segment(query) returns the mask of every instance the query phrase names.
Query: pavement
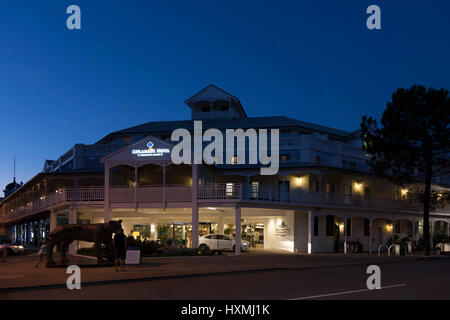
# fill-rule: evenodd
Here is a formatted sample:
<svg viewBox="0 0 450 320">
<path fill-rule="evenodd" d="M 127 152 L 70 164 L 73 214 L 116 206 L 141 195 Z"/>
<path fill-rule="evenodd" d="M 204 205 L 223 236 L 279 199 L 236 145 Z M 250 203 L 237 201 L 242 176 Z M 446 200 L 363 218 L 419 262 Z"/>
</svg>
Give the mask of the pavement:
<svg viewBox="0 0 450 320">
<path fill-rule="evenodd" d="M 287 253 L 276 251 L 257 251 L 247 252 L 240 256 L 235 256 L 231 254 L 216 256 L 153 257 L 145 258 L 140 266 L 126 266 L 126 272 L 115 272 L 115 267 L 87 268 L 82 268 L 81 275 L 82 286 L 92 286 L 108 284 L 118 284 L 165 280 L 213 276 L 234 275 L 253 273 L 292 271 L 304 271 L 320 269 L 327 270 L 343 267 L 359 267 L 374 264 L 380 265 L 391 264 L 406 264 L 433 258 L 426 258 L 414 256 L 379 256 L 372 254 L 353 254 L 349 255 L 337 254 L 316 254 L 312 255 Z M 56 288 L 65 288 L 68 275 L 65 268 L 46 268 L 42 266 L 36 269 L 34 265 L 38 259 L 36 255 L 10 256 L 8 262 L 0 265 L 0 293 Z M 92 265 L 93 260 L 82 257 L 71 257 L 71 264 Z M 441 257 L 434 257 L 434 259 L 441 259 Z"/>
</svg>

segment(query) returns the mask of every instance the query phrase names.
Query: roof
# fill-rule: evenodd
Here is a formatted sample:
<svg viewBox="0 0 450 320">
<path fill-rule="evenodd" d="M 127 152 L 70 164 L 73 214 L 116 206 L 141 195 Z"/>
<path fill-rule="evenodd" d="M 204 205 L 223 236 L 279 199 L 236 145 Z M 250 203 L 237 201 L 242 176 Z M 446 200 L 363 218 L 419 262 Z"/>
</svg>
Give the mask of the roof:
<svg viewBox="0 0 450 320">
<path fill-rule="evenodd" d="M 195 94 L 186 100 L 185 99 L 185 104 L 192 108 L 191 104 L 197 101 L 215 99 L 229 99 L 234 100 L 237 104 L 238 111 L 244 119 L 248 117 L 239 99 L 235 96 L 218 87 L 213 84 L 211 84 L 206 87 Z"/>
<path fill-rule="evenodd" d="M 202 120 L 203 129 L 214 128 L 220 129 L 235 128 L 240 128 L 244 129 L 251 128 L 290 128 L 294 127 L 304 129 L 309 131 L 322 133 L 345 139 L 350 137 L 360 132 L 361 131 L 357 130 L 350 132 L 310 123 L 283 116 L 272 116 L 270 117 L 254 117 L 242 119 L 216 119 Z M 108 137 L 117 135 L 138 134 L 146 134 L 171 132 L 179 128 L 184 128 L 191 131 L 193 130 L 194 120 L 185 120 L 181 121 L 168 121 L 150 122 L 111 133 L 96 143 L 101 143 Z"/>
</svg>

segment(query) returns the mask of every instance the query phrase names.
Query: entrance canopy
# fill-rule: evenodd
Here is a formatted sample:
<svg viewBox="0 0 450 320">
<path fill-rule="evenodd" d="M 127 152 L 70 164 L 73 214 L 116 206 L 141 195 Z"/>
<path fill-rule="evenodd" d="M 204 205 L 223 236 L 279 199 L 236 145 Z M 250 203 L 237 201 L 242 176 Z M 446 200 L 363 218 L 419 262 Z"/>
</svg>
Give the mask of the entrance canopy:
<svg viewBox="0 0 450 320">
<path fill-rule="evenodd" d="M 108 155 L 102 158 L 100 162 L 104 163 L 106 167 L 112 167 L 120 165 L 128 165 L 133 167 L 137 167 L 148 164 L 156 164 L 162 166 L 166 166 L 172 164 L 171 157 L 171 153 L 173 146 L 173 144 L 151 136 L 149 136 L 133 144 Z"/>
</svg>

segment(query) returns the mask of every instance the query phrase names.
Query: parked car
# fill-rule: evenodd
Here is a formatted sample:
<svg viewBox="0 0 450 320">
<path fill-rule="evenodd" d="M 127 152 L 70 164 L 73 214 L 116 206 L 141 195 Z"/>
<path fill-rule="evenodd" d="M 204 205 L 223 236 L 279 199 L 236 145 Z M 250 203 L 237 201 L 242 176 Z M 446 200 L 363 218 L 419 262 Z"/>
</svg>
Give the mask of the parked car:
<svg viewBox="0 0 450 320">
<path fill-rule="evenodd" d="M 209 234 L 199 238 L 199 248 L 202 252 L 206 252 L 210 250 L 217 251 L 235 250 L 235 239 L 229 236 L 222 234 Z M 241 243 L 241 249 L 244 251 L 249 249 L 250 245 L 248 241 L 242 240 Z"/>
<path fill-rule="evenodd" d="M 20 245 L 16 245 L 9 243 L 3 243 L 1 244 L 0 245 L 0 250 L 3 250 L 5 247 L 9 255 L 24 253 L 25 249 L 24 247 Z"/>
<path fill-rule="evenodd" d="M 441 255 L 445 253 L 450 253 L 450 243 L 446 242 L 436 243 L 435 249 L 438 255 Z"/>
</svg>

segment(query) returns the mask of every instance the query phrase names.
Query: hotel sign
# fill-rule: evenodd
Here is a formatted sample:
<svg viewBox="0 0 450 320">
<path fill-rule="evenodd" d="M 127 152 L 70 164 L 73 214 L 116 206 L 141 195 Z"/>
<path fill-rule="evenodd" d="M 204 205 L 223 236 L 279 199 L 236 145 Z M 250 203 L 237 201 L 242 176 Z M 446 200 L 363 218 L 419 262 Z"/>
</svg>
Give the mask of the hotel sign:
<svg viewBox="0 0 450 320">
<path fill-rule="evenodd" d="M 170 154 L 170 149 L 168 148 L 155 148 L 153 143 L 154 142 L 150 141 L 147 144 L 147 149 L 134 149 L 132 150 L 132 154 L 137 156 L 140 157 L 155 157 L 162 156 L 166 154 Z"/>
<path fill-rule="evenodd" d="M 279 237 L 286 237 L 291 235 L 291 228 L 288 227 L 285 221 L 283 221 L 276 227 L 275 231 L 275 235 Z"/>
</svg>

